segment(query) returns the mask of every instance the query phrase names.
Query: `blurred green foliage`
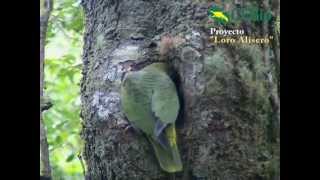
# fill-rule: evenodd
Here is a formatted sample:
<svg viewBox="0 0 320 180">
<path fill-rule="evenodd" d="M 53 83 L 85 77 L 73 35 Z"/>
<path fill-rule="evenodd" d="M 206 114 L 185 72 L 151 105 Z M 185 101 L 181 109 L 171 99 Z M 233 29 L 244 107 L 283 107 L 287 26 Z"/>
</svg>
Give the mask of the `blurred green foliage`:
<svg viewBox="0 0 320 180">
<path fill-rule="evenodd" d="M 47 130 L 47 134 L 50 154 L 50 161 L 52 168 L 53 180 L 76 180 L 83 179 L 83 170 L 78 155 L 81 151 L 82 147 L 82 143 L 80 137 L 81 124 L 80 115 L 80 89 L 79 85 L 81 77 L 81 56 L 84 18 L 80 3 L 75 0 L 54 0 L 54 7 L 51 16 L 49 20 L 46 43 L 45 60 L 45 95 L 50 97 L 54 106 L 44 113 L 44 119 Z"/>
</svg>

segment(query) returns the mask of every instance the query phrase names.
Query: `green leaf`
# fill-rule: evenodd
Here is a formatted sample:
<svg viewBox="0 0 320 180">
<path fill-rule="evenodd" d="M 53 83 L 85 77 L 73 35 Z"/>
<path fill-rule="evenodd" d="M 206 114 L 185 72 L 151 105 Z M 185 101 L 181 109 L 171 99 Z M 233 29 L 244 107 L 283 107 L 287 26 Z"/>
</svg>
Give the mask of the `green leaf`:
<svg viewBox="0 0 320 180">
<path fill-rule="evenodd" d="M 81 139 L 79 135 L 81 126 L 79 114 L 80 112 L 80 90 L 81 68 L 82 64 L 81 59 L 81 52 L 83 45 L 83 38 L 84 15 L 79 3 L 75 3 L 75 0 L 55 0 L 54 7 L 49 20 L 46 41 L 45 73 L 45 94 L 49 96 L 52 101 L 55 105 L 43 114 L 44 121 L 45 121 L 50 152 L 50 159 L 53 169 L 52 173 L 53 179 L 83 179 L 82 170 L 81 165 L 79 161 L 73 161 L 76 156 L 73 152 L 76 152 L 78 147 L 80 147 Z"/>
<path fill-rule="evenodd" d="M 75 154 L 71 154 L 67 157 L 66 162 L 70 162 L 75 158 Z"/>
</svg>

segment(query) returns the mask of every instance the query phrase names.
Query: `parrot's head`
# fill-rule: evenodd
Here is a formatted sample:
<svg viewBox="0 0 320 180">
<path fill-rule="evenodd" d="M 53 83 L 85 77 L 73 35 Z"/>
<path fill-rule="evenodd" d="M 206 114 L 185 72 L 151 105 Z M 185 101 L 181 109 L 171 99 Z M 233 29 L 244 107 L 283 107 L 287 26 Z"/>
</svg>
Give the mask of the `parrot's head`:
<svg viewBox="0 0 320 180">
<path fill-rule="evenodd" d="M 163 36 L 162 36 L 160 41 L 159 48 L 159 53 L 160 57 L 159 60 L 164 62 L 169 60 L 170 52 L 175 49 L 182 45 L 182 44 L 186 42 L 186 41 L 183 37 L 179 36 L 172 36 L 168 34 L 167 34 Z"/>
</svg>

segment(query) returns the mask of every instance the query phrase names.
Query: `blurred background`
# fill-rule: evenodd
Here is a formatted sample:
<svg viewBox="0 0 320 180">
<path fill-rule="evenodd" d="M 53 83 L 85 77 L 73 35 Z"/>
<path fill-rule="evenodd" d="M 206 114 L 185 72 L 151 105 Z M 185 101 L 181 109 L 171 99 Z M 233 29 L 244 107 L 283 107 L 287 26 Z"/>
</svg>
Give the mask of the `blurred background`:
<svg viewBox="0 0 320 180">
<path fill-rule="evenodd" d="M 80 87 L 79 85 L 81 77 L 81 56 L 84 18 L 80 3 L 80 1 L 72 0 L 54 0 L 54 6 L 49 21 L 45 49 L 45 86 L 44 91 L 45 95 L 49 97 L 53 103 L 53 107 L 43 113 L 45 125 L 47 129 L 47 135 L 49 147 L 50 161 L 52 168 L 52 179 L 59 180 L 83 179 L 83 169 L 80 158 L 78 156 L 81 151 L 82 145 L 80 137 L 81 124 L 80 115 Z"/>
</svg>

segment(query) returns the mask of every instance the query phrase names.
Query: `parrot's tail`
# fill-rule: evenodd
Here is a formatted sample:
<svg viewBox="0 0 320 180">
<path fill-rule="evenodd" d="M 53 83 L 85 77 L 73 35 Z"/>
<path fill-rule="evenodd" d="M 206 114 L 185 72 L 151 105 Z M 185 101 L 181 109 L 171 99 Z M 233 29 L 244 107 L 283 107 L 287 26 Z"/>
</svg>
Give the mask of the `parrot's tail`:
<svg viewBox="0 0 320 180">
<path fill-rule="evenodd" d="M 169 125 L 165 130 L 164 132 L 168 142 L 169 147 L 165 148 L 155 140 L 153 138 L 149 137 L 148 138 L 151 143 L 156 155 L 156 157 L 158 160 L 161 168 L 165 171 L 171 173 L 182 171 L 183 167 L 181 159 L 176 141 L 176 137 L 175 126 L 173 125 Z"/>
</svg>

